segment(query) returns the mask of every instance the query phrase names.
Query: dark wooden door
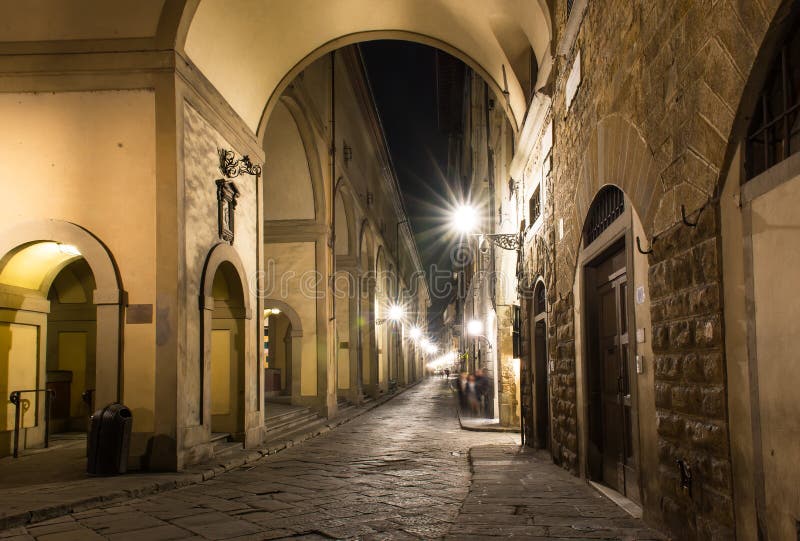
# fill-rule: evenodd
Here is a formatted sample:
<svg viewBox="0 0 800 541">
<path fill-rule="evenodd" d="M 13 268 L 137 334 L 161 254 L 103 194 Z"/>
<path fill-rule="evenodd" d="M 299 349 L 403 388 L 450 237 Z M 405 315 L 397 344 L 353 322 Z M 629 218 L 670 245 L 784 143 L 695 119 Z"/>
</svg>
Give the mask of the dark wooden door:
<svg viewBox="0 0 800 541">
<path fill-rule="evenodd" d="M 547 359 L 547 352 L 546 329 L 545 321 L 542 319 L 537 321 L 534 328 L 535 384 L 534 396 L 536 407 L 536 433 L 537 447 L 550 449 L 550 432 L 549 389 Z"/>
<path fill-rule="evenodd" d="M 588 329 L 595 334 L 589 337 L 590 350 L 589 367 L 589 387 L 590 427 L 589 472 L 591 477 L 604 483 L 635 501 L 640 501 L 638 468 L 633 446 L 635 410 L 631 392 L 631 342 L 629 338 L 629 288 L 625 266 L 625 252 L 622 250 L 596 263 L 587 275 L 589 291 Z"/>
</svg>

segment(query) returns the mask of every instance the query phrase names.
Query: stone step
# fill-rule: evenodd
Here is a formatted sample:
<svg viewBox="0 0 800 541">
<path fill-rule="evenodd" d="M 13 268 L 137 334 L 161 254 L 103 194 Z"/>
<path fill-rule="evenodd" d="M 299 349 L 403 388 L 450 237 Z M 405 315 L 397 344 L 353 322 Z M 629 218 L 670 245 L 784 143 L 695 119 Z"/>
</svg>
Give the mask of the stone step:
<svg viewBox="0 0 800 541">
<path fill-rule="evenodd" d="M 317 416 L 315 420 L 281 430 L 268 433 L 265 442 L 267 445 L 285 442 L 290 440 L 294 441 L 307 434 L 313 434 L 321 430 L 327 424 L 327 420 Z"/>
<path fill-rule="evenodd" d="M 223 457 L 232 453 L 237 450 L 241 450 L 243 446 L 242 442 L 232 441 L 232 436 L 228 433 L 212 433 L 210 440 L 213 446 L 213 456 L 216 458 Z"/>
<path fill-rule="evenodd" d="M 306 410 L 303 414 L 294 416 L 274 422 L 268 422 L 264 424 L 268 435 L 273 432 L 281 432 L 292 429 L 296 427 L 300 427 L 319 419 L 319 417 L 316 413 L 309 410 Z"/>
<path fill-rule="evenodd" d="M 284 424 L 303 417 L 313 412 L 308 408 L 297 408 L 299 409 L 268 417 L 265 420 L 265 427 L 269 430 L 275 428 Z"/>
<path fill-rule="evenodd" d="M 209 442 L 216 444 L 216 443 L 230 441 L 231 436 L 229 433 L 215 432 L 211 434 Z"/>
<path fill-rule="evenodd" d="M 214 457 L 218 458 L 227 456 L 243 449 L 243 442 L 229 441 L 231 442 L 227 442 L 217 443 L 214 447 Z"/>
</svg>

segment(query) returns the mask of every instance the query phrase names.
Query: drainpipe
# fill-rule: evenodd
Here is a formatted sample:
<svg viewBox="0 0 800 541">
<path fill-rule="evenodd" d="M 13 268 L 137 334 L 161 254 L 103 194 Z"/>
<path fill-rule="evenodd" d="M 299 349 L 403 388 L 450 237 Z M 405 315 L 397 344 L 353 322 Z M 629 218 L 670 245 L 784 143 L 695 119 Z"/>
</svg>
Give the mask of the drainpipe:
<svg viewBox="0 0 800 541">
<path fill-rule="evenodd" d="M 330 309 L 328 324 L 328 343 L 332 350 L 334 362 L 334 404 L 338 403 L 338 344 L 336 338 L 337 334 L 335 304 L 335 221 L 334 223 L 336 189 L 339 185 L 337 180 L 332 191 L 330 217 L 329 264 L 330 274 L 328 287 L 331 298 L 329 305 Z M 336 178 L 336 133 L 335 126 L 336 122 L 335 99 L 335 51 L 331 51 L 330 56 L 331 61 L 330 72 L 330 145 L 329 152 L 331 181 Z M 330 417 L 330 408 L 326 407 Z M 326 379 L 331 380 L 326 374 Z"/>
</svg>

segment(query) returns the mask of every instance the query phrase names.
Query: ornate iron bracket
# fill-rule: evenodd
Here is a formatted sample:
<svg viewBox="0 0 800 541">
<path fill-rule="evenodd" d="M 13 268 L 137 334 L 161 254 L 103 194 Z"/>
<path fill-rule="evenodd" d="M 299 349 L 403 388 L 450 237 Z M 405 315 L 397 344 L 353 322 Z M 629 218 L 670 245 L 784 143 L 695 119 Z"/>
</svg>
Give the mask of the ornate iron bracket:
<svg viewBox="0 0 800 541">
<path fill-rule="evenodd" d="M 516 233 L 511 234 L 487 234 L 482 236 L 494 245 L 506 250 L 515 251 L 520 249 L 521 245 L 520 235 Z"/>
<path fill-rule="evenodd" d="M 247 174 L 256 176 L 260 176 L 262 171 L 261 165 L 253 164 L 246 154 L 237 160 L 234 151 L 226 149 L 219 148 L 218 152 L 220 163 L 219 168 L 223 175 L 228 178 L 235 178 L 243 174 Z"/>
</svg>

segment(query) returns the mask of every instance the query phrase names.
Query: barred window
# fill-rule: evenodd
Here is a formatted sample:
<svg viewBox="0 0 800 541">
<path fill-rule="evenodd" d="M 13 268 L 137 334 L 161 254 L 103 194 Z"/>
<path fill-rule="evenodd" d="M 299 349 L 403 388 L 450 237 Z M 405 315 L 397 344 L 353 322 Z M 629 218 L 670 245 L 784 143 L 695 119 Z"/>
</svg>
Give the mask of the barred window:
<svg viewBox="0 0 800 541">
<path fill-rule="evenodd" d="M 614 186 L 604 186 L 595 198 L 590 208 L 586 222 L 584 233 L 584 239 L 585 245 L 589 245 L 601 235 L 624 211 L 624 194 L 620 189 Z"/>
<path fill-rule="evenodd" d="M 800 31 L 791 25 L 790 30 L 772 63 L 749 125 L 746 144 L 745 164 L 746 176 L 748 180 L 756 176 L 800 150 Z"/>
<path fill-rule="evenodd" d="M 541 215 L 541 197 L 540 186 L 537 186 L 532 195 L 529 202 L 529 222 L 532 226 Z"/>
<path fill-rule="evenodd" d="M 574 0 L 567 0 L 567 18 L 568 18 L 571 12 L 573 6 Z"/>
<path fill-rule="evenodd" d="M 512 348 L 512 353 L 513 357 L 518 358 L 522 355 L 522 335 L 521 331 L 522 323 L 521 310 L 519 306 L 515 305 L 513 307 Z"/>
<path fill-rule="evenodd" d="M 546 294 L 544 286 L 540 281 L 536 287 L 534 295 L 534 315 L 538 315 L 546 311 Z"/>
</svg>

